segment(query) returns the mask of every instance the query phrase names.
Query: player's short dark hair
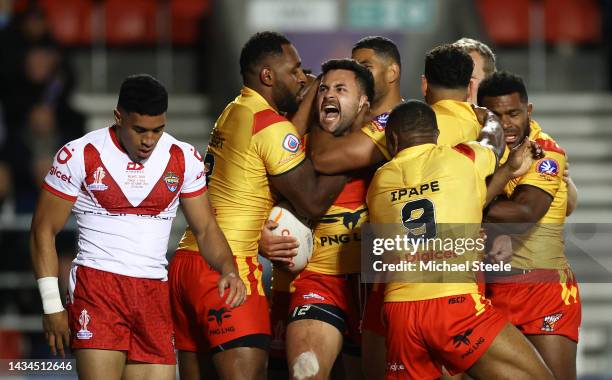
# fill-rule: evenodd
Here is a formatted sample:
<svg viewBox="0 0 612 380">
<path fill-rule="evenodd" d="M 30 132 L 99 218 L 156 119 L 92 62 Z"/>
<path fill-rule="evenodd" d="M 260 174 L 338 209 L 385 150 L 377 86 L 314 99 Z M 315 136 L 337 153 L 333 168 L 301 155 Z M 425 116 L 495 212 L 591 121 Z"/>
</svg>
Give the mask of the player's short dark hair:
<svg viewBox="0 0 612 380">
<path fill-rule="evenodd" d="M 528 103 L 528 94 L 523 79 L 517 75 L 507 71 L 498 71 L 487 77 L 480 83 L 478 91 L 477 100 L 478 104 L 482 104 L 483 97 L 495 97 L 499 96 L 510 95 L 514 93 L 518 93 L 522 103 Z"/>
<path fill-rule="evenodd" d="M 361 39 L 352 47 L 352 53 L 359 49 L 372 49 L 375 53 L 375 54 L 391 60 L 395 63 L 401 68 L 401 57 L 398 49 L 395 43 L 390 39 L 385 37 L 379 36 L 369 36 Z"/>
<path fill-rule="evenodd" d="M 137 113 L 143 115 L 155 116 L 160 115 L 166 112 L 168 107 L 168 94 L 164 86 L 155 78 L 147 74 L 135 74 L 127 77 L 121 85 L 117 105 L 118 108 L 128 113 Z"/>
<path fill-rule="evenodd" d="M 265 31 L 263 32 L 259 32 L 250 37 L 249 39 L 242 48 L 240 56 L 240 72 L 243 76 L 249 71 L 253 72 L 257 64 L 264 58 L 268 56 L 281 55 L 283 54 L 282 46 L 290 43 L 290 41 L 283 35 L 279 33 L 270 31 Z"/>
<path fill-rule="evenodd" d="M 389 116 L 386 129 L 397 133 L 417 131 L 422 132 L 429 132 L 438 129 L 436 115 L 432 108 L 426 103 L 422 101 L 413 99 L 399 104 L 394 108 Z"/>
<path fill-rule="evenodd" d="M 468 53 L 475 52 L 481 56 L 483 60 L 483 69 L 485 76 L 489 76 L 496 71 L 496 60 L 495 55 L 488 45 L 478 40 L 473 39 L 464 37 L 454 42 L 453 44 L 462 48 Z"/>
<path fill-rule="evenodd" d="M 321 65 L 323 75 L 332 70 L 347 70 L 353 72 L 361 89 L 368 99 L 368 101 L 372 102 L 374 98 L 374 79 L 372 74 L 366 67 L 351 59 L 333 59 L 325 62 Z"/>
<path fill-rule="evenodd" d="M 450 89 L 458 89 L 467 88 L 471 78 L 474 64 L 472 59 L 467 52 L 458 46 L 449 44 L 444 44 L 431 50 L 426 54 L 425 61 L 425 74 L 428 84 Z"/>
</svg>

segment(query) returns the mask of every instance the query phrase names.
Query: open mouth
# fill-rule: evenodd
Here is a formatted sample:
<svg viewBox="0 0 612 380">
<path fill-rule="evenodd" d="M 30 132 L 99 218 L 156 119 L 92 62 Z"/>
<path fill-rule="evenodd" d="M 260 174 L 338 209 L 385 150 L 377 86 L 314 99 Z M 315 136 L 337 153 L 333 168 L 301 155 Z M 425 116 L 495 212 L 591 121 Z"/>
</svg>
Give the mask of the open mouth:
<svg viewBox="0 0 612 380">
<path fill-rule="evenodd" d="M 339 109 L 336 105 L 330 104 L 325 104 L 327 105 L 323 105 L 322 110 L 323 120 L 326 121 L 334 121 L 338 119 L 340 115 L 340 111 Z"/>
</svg>

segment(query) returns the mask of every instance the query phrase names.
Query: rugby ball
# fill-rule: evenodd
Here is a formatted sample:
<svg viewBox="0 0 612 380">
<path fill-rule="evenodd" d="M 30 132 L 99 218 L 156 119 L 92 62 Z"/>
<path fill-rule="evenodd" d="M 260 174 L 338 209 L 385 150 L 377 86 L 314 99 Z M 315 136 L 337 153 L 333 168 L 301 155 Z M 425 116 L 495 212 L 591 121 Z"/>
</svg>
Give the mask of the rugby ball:
<svg viewBox="0 0 612 380">
<path fill-rule="evenodd" d="M 314 241 L 313 233 L 307 221 L 297 216 L 290 204 L 283 202 L 272 208 L 269 219 L 278 223 L 278 227 L 272 231 L 273 235 L 280 236 L 285 236 L 289 235 L 294 236 L 298 239 L 299 245 L 297 255 L 292 258 L 292 263 L 284 268 L 293 273 L 298 273 L 304 269 L 312 256 Z"/>
</svg>

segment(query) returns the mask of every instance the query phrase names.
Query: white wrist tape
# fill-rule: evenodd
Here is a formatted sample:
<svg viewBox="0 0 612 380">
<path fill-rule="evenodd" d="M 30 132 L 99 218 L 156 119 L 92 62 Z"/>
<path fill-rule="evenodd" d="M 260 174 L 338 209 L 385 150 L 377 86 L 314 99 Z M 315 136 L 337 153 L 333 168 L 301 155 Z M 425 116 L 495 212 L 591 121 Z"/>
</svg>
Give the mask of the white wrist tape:
<svg viewBox="0 0 612 380">
<path fill-rule="evenodd" d="M 64 310 L 61 300 L 58 284 L 58 277 L 45 277 L 37 280 L 40 293 L 43 304 L 43 309 L 45 314 L 50 314 L 59 312 Z"/>
</svg>

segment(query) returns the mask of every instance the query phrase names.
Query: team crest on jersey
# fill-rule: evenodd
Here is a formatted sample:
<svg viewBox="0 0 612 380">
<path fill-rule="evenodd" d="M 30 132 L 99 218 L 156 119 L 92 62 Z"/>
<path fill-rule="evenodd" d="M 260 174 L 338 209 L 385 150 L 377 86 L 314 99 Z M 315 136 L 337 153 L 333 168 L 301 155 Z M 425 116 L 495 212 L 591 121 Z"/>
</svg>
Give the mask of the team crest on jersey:
<svg viewBox="0 0 612 380">
<path fill-rule="evenodd" d="M 376 129 L 376 130 L 380 132 L 384 132 L 387 122 L 389 115 L 389 113 L 383 113 L 373 118 L 372 123 Z"/>
<path fill-rule="evenodd" d="M 544 158 L 537 163 L 536 170 L 538 173 L 552 176 L 556 176 L 558 173 L 559 169 L 559 165 L 556 160 L 555 160 L 551 158 Z"/>
<path fill-rule="evenodd" d="M 545 317 L 544 316 L 543 324 L 541 328 L 541 331 L 550 332 L 554 332 L 556 322 L 560 320 L 563 315 L 562 313 L 558 313 L 556 314 L 549 315 Z"/>
<path fill-rule="evenodd" d="M 172 172 L 167 172 L 164 178 L 164 181 L 167 187 L 170 192 L 174 192 L 177 190 L 180 179 L 176 174 Z"/>
<path fill-rule="evenodd" d="M 285 137 L 282 144 L 283 148 L 288 151 L 292 153 L 296 153 L 299 149 L 301 144 L 299 138 L 295 135 L 291 133 L 290 133 L 285 136 Z"/>
<path fill-rule="evenodd" d="M 78 331 L 76 335 L 77 339 L 85 340 L 89 340 L 93 337 L 93 333 L 88 330 L 88 326 L 91 320 L 91 318 L 88 313 L 86 309 L 83 309 L 79 317 L 79 324 L 81 325 L 81 329 Z"/>
<path fill-rule="evenodd" d="M 108 186 L 103 183 L 103 179 L 106 177 L 106 173 L 102 167 L 98 167 L 95 171 L 93 175 L 94 182 L 86 186 L 91 191 L 103 191 L 108 189 Z"/>
</svg>

